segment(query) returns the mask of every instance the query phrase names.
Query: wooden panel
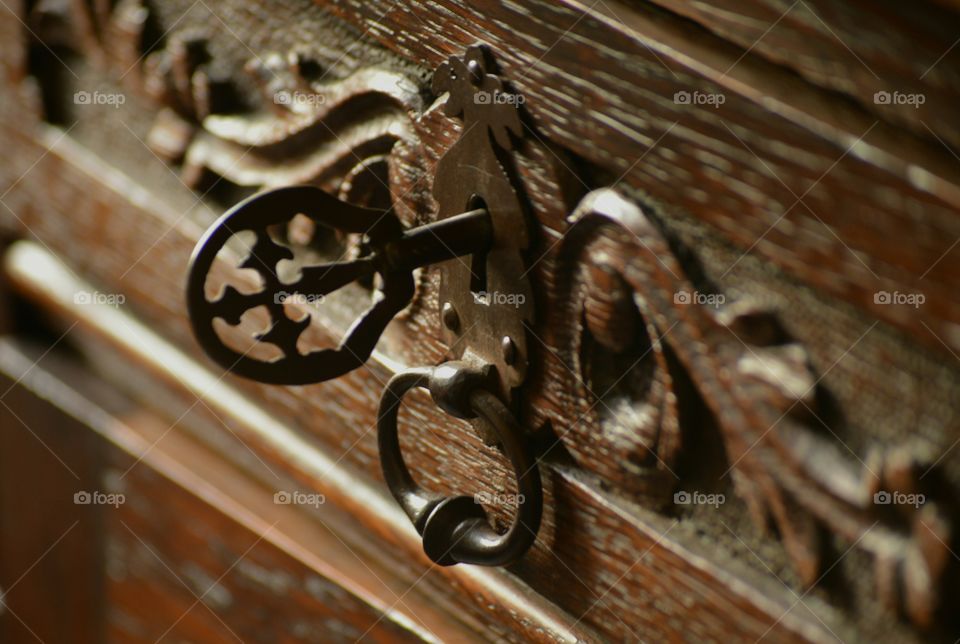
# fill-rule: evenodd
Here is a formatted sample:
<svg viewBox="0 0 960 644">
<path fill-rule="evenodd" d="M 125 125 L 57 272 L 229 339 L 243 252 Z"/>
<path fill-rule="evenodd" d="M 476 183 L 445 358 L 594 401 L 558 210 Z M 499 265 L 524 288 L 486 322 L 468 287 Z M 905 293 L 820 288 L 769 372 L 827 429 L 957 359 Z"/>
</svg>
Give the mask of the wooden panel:
<svg viewBox="0 0 960 644">
<path fill-rule="evenodd" d="M 139 412 L 116 418 L 108 409 L 124 402 L 114 394 L 104 409 L 91 398 L 95 378 L 53 356 L 24 352 L 8 339 L 0 343 L 0 363 L 6 383 L 21 380 L 9 397 L 19 410 L 39 409 L 31 418 L 49 440 L 52 429 L 86 446 L 79 450 L 52 440 L 76 467 L 92 451 L 101 458 L 89 459 L 81 485 L 67 472 L 68 484 L 55 495 L 36 485 L 40 498 L 52 500 L 41 513 L 27 511 L 21 502 L 4 505 L 3 560 L 9 568 L 30 566 L 26 554 L 51 545 L 42 539 L 66 520 L 66 535 L 46 557 L 38 558 L 36 578 L 26 574 L 9 595 L 10 613 L 4 619 L 5 628 L 24 637 L 26 627 L 48 641 L 102 641 L 104 634 L 111 640 L 152 642 L 168 638 L 192 641 L 408 641 L 439 638 L 469 641 L 470 635 L 427 606 L 407 618 L 418 597 L 410 595 L 404 604 L 368 566 L 376 592 L 367 590 L 363 572 L 348 577 L 334 571 L 314 550 L 326 546 L 327 553 L 352 558 L 352 565 L 367 566 L 337 535 L 298 516 L 298 507 L 273 503 L 273 491 L 257 486 L 209 450 L 183 437 L 175 422 Z M 44 448 L 37 438 L 9 431 L 4 415 L 4 437 L 18 452 L 4 450 L 3 455 L 27 455 Z M 20 467 L 7 466 L 3 472 L 23 476 L 2 489 L 11 498 L 37 476 L 23 471 L 34 463 L 24 458 Z M 98 495 L 104 502 L 75 505 L 74 492 Z M 64 478 L 45 462 L 41 478 L 54 482 Z M 389 607 L 375 595 L 385 590 L 399 608 Z M 21 520 L 10 530 L 13 515 Z M 47 515 L 57 504 L 62 511 Z M 78 391 L 71 382 L 83 382 Z M 124 451 L 136 447 L 136 456 Z"/>
<path fill-rule="evenodd" d="M 841 101 L 779 67 L 693 25 L 647 7 L 588 6 L 574 1 L 528 10 L 493 1 L 469 9 L 454 2 L 429 2 L 414 12 L 385 3 L 338 1 L 323 6 L 357 26 L 356 38 L 371 39 L 428 70 L 478 40 L 498 50 L 504 73 L 525 96 L 531 136 L 565 148 L 602 169 L 583 168 L 571 158 L 559 162 L 579 170 L 566 180 L 573 191 L 598 187 L 597 182 L 618 180 L 642 189 L 664 216 L 689 214 L 714 226 L 743 253 L 755 254 L 822 292 L 862 308 L 871 315 L 912 332 L 933 351 L 960 347 L 956 331 L 960 310 L 952 295 L 958 255 L 953 244 L 960 235 L 955 214 L 960 201 L 960 168 L 951 152 L 936 142 L 908 135 L 858 106 Z M 911 316 L 875 300 L 877 292 L 923 293 L 926 303 Z M 677 91 L 725 96 L 718 109 L 676 104 Z M 427 123 L 419 137 L 440 152 L 450 144 L 450 127 Z M 330 51 L 321 64 L 355 69 L 362 64 L 351 51 L 347 59 Z M 560 234 L 565 230 L 561 212 L 541 212 L 543 224 Z M 221 173 L 237 161 L 243 150 L 213 164 Z M 419 187 L 406 200 L 415 211 L 425 204 Z M 31 155 L 23 154 L 21 167 L 11 167 L 11 182 L 29 166 Z M 13 31 L 7 47 L 16 49 L 20 35 Z M 29 116 L 28 112 L 12 110 L 13 122 Z M 99 81 L 100 76 L 82 81 L 86 86 Z M 119 62 L 118 75 L 131 66 Z"/>
<path fill-rule="evenodd" d="M 861 105 L 886 120 L 906 126 L 922 137 L 948 142 L 956 151 L 960 138 L 955 111 L 960 85 L 960 54 L 956 47 L 960 38 L 960 18 L 955 9 L 941 9 L 930 3 L 905 3 L 894 0 L 832 2 L 828 0 L 808 0 L 793 2 L 789 0 L 727 1 L 704 3 L 657 0 L 658 4 L 680 15 L 691 18 L 708 30 L 742 47 L 745 52 L 751 52 L 794 70 L 812 82 L 851 96 Z M 897 93 L 905 97 L 878 104 L 875 99 L 876 92 Z M 906 100 L 908 95 L 921 95 L 920 103 L 894 104 L 894 100 Z"/>
<path fill-rule="evenodd" d="M 358 600 L 351 593 L 308 568 L 264 538 L 271 532 L 289 530 L 282 520 L 267 525 L 260 534 L 246 529 L 226 514 L 215 511 L 191 494 L 144 465 L 137 465 L 131 456 L 114 451 L 109 465 L 117 475 L 129 472 L 121 481 L 126 503 L 107 513 L 109 627 L 115 640 L 153 642 L 166 639 L 211 642 L 249 641 L 402 642 L 422 640 L 389 616 Z"/>
<path fill-rule="evenodd" d="M 90 507 L 74 503 L 74 494 L 97 489 L 102 444 L 80 424 L 23 390 L 9 373 L 0 373 L 0 599 L 0 640 L 7 642 L 102 642 L 104 633 L 102 527 Z"/>
<path fill-rule="evenodd" d="M 591 639 L 590 628 L 612 638 L 636 638 L 641 633 L 671 634 L 682 619 L 686 628 L 707 638 L 764 636 L 775 641 L 824 637 L 807 601 L 784 615 L 791 602 L 780 587 L 756 578 L 757 588 L 737 585 L 731 589 L 728 574 L 706 562 L 707 552 L 695 552 L 671 537 L 672 523 L 652 514 L 629 511 L 621 502 L 590 489 L 576 474 L 559 467 L 549 474 L 547 506 L 551 508 L 534 551 L 513 572 L 575 616 L 578 635 Z M 315 394 L 285 400 L 282 407 L 271 407 L 277 418 L 320 418 L 309 425 L 330 433 L 327 439 L 349 447 L 341 458 L 343 463 L 369 462 L 367 472 L 377 472 L 373 433 L 375 407 L 359 408 L 334 405 L 342 392 L 373 391 L 391 372 L 374 361 L 366 369 L 325 385 L 308 388 Z M 71 304 L 75 290 L 66 273 L 45 271 L 38 255 L 26 262 L 26 255 L 10 267 L 16 284 L 35 296 L 82 320 L 124 343 L 127 352 L 146 345 L 152 347 L 138 360 L 161 370 L 175 367 L 180 362 L 135 337 L 126 339 L 125 325 L 93 313 L 89 307 Z M 190 389 L 206 392 L 205 400 L 238 436 L 264 456 L 300 470 L 305 484 L 333 499 L 345 493 L 332 484 L 329 469 L 308 466 L 300 442 L 292 453 L 263 431 L 267 423 L 199 382 Z M 464 473 L 484 470 L 492 486 L 506 485 L 509 478 L 500 459 L 469 456 L 482 451 L 470 435 L 450 437 L 457 442 L 465 441 L 470 449 L 437 452 L 423 437 L 404 446 L 414 463 L 431 474 L 428 484 L 440 490 L 470 489 Z M 500 570 L 484 570 L 482 587 L 470 566 L 439 570 L 467 604 L 460 609 L 470 611 L 474 594 L 493 591 L 498 586 L 516 589 L 495 595 L 500 603 L 515 593 L 525 596 L 516 579 Z M 384 525 L 387 511 L 365 500 L 345 498 L 342 502 L 381 539 L 421 560 L 419 543 L 401 516 L 392 531 Z M 444 422 L 433 406 L 414 399 L 407 413 L 412 420 L 408 434 Z M 438 476 L 428 463 L 447 461 L 454 452 L 464 462 Z M 240 382 L 241 389 L 277 400 L 278 389 Z M 507 601 L 513 611 L 530 611 L 529 596 Z M 715 617 L 733 612 L 741 616 L 735 624 L 719 624 Z M 677 587 L 690 588 L 681 600 L 668 590 Z M 315 403 L 291 413 L 289 406 L 302 406 L 307 399 Z M 564 639 L 563 631 L 554 631 L 553 638 Z M 555 616 L 553 629 L 564 621 Z M 495 614 L 496 619 L 509 619 L 509 615 Z"/>
<path fill-rule="evenodd" d="M 960 345 L 953 328 L 960 320 L 953 284 L 960 260 L 952 245 L 960 235 L 955 211 L 960 203 L 960 165 L 940 144 L 918 141 L 851 104 L 841 102 L 775 67 L 689 25 L 646 9 L 573 2 L 485 3 L 429 2 L 415 12 L 383 2 L 340 0 L 323 4 L 392 51 L 431 67 L 478 40 L 497 50 L 505 75 L 525 97 L 533 132 L 608 170 L 612 179 L 635 185 L 656 199 L 667 217 L 677 209 L 712 224 L 743 252 L 753 252 L 823 292 L 862 307 L 873 315 L 909 329 L 938 352 L 944 348 L 930 330 L 954 349 Z M 897 315 L 874 301 L 875 292 L 896 291 L 926 294 L 926 305 L 911 316 Z M 725 96 L 720 107 L 692 107 L 674 102 L 677 91 Z M 561 221 L 542 222 L 562 233 Z"/>
</svg>

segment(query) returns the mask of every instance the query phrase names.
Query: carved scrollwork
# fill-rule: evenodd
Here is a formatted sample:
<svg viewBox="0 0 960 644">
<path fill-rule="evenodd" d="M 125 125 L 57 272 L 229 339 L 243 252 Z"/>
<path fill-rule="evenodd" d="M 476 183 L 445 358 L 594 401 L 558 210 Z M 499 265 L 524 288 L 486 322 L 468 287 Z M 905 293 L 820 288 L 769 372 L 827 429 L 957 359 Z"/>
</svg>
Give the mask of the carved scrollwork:
<svg viewBox="0 0 960 644">
<path fill-rule="evenodd" d="M 563 336 L 560 341 L 565 360 L 576 377 L 567 387 L 582 394 L 573 398 L 574 412 L 581 419 L 569 428 L 574 439 L 567 442 L 568 449 L 595 474 L 636 487 L 627 491 L 666 500 L 681 444 L 677 390 L 670 360 L 646 298 L 625 262 L 629 256 L 618 251 L 632 241 L 628 230 L 598 220 L 570 229 L 562 249 L 557 283 L 569 287 L 557 300 L 562 302 Z M 595 203 L 604 199 L 604 193 L 590 193 L 570 218 L 576 220 L 596 208 Z M 605 450 L 603 455 L 593 453 L 593 447 Z M 602 435 L 590 435 L 598 427 Z"/>
<path fill-rule="evenodd" d="M 671 356 L 697 389 L 719 427 L 735 487 L 761 528 L 775 525 L 796 571 L 805 585 L 817 583 L 823 573 L 821 535 L 823 528 L 874 556 L 878 591 L 884 603 L 899 606 L 917 625 L 930 626 L 936 613 L 939 588 L 949 563 L 952 525 L 942 499 L 923 483 L 923 460 L 906 448 L 877 450 L 860 469 L 839 447 L 829 427 L 818 427 L 822 413 L 817 404 L 819 382 L 803 345 L 789 337 L 773 312 L 748 300 L 729 301 L 696 288 L 669 243 L 638 206 L 610 188 L 588 193 L 574 212 L 560 257 L 585 262 L 571 273 L 571 306 L 585 321 L 581 335 L 569 339 L 570 358 L 589 384 L 592 365 L 582 357 L 590 341 L 621 352 L 635 340 L 630 333 L 640 331 L 656 341 L 647 352 L 658 373 L 650 378 L 647 389 L 668 387 L 673 373 L 663 355 Z M 657 407 L 663 424 L 632 423 L 629 414 L 617 418 L 625 428 L 642 430 L 632 439 L 657 456 L 661 470 L 677 460 L 682 443 L 667 397 L 649 393 L 641 405 Z M 914 506 L 884 502 L 889 495 L 913 495 L 920 501 Z M 641 360 L 627 374 L 644 367 Z"/>
<path fill-rule="evenodd" d="M 422 83 L 409 74 L 374 65 L 349 70 L 326 68 L 305 45 L 290 50 L 255 53 L 247 46 L 236 48 L 251 55 L 242 66 L 216 57 L 224 49 L 213 44 L 223 22 L 212 14 L 207 19 L 183 16 L 172 25 L 164 26 L 152 5 L 142 0 L 123 0 L 110 8 L 77 2 L 56 12 L 57 24 L 72 24 L 85 56 L 103 68 L 111 68 L 126 87 L 159 107 L 144 141 L 157 157 L 179 169 L 182 182 L 204 196 L 218 183 L 258 189 L 301 184 L 317 186 L 355 205 L 383 209 L 391 206 L 406 225 L 416 224 L 421 212 L 433 210 L 429 192 L 420 185 L 427 175 L 425 154 L 420 139 L 419 122 L 426 108 Z M 294 249 L 296 264 L 340 258 L 354 259 L 367 252 L 363 235 L 320 232 L 307 217 L 295 219 L 285 233 L 277 231 L 277 241 Z M 401 317 L 418 309 L 424 275 L 417 271 L 417 295 Z M 202 2 L 189 11 L 211 12 Z M 220 33 L 221 40 L 234 41 L 238 35 Z"/>
<path fill-rule="evenodd" d="M 160 107 L 146 142 L 166 162 L 181 165 L 181 176 L 188 186 L 203 191 L 215 175 L 241 187 L 264 188 L 296 184 L 312 184 L 332 192 L 343 192 L 344 178 L 372 190 L 352 191 L 369 204 L 391 200 L 415 201 L 422 191 L 410 190 L 426 173 L 416 123 L 425 109 L 423 84 L 409 74 L 377 66 L 361 67 L 349 72 L 325 68 L 305 46 L 301 49 L 255 53 L 245 46 L 238 48 L 251 54 L 242 68 L 217 58 L 218 48 L 211 45 L 223 22 L 212 14 L 206 19 L 182 19 L 164 29 L 151 4 L 138 0 L 123 0 L 110 7 L 101 3 L 71 3 L 68 7 L 34 12 L 34 24 L 68 25 L 75 36 L 62 38 L 100 66 L 112 69 L 125 85 Z M 397 205 L 401 218 L 411 217 L 417 202 L 408 207 Z M 211 11 L 201 3 L 190 11 Z"/>
<path fill-rule="evenodd" d="M 312 79 L 304 75 L 305 59 L 301 54 L 275 55 L 252 59 L 244 68 L 261 92 L 255 109 L 237 113 L 219 113 L 213 100 L 227 90 L 212 88 L 203 55 L 190 54 L 202 49 L 202 45 L 189 36 L 172 35 L 165 49 L 150 54 L 144 66 L 146 85 L 154 97 L 188 121 L 193 116 L 198 124 L 184 147 L 172 157 L 183 157 L 184 175 L 198 185 L 205 169 L 242 186 L 267 187 L 295 184 L 310 184 L 331 187 L 330 182 L 364 170 L 375 160 L 389 159 L 397 141 L 417 142 L 413 122 L 423 109 L 419 88 L 404 74 L 368 67 L 339 80 Z M 169 115 L 155 127 L 169 129 L 172 120 Z M 153 132 L 150 140 L 163 140 L 159 132 Z M 378 189 L 389 192 L 386 182 Z"/>
<path fill-rule="evenodd" d="M 635 497 L 664 501 L 673 491 L 682 459 L 693 448 L 685 431 L 686 387 L 689 382 L 717 425 L 735 488 L 760 528 L 775 528 L 802 583 L 815 584 L 823 573 L 824 534 L 832 534 L 874 556 L 878 595 L 921 626 L 933 624 L 955 537 L 953 504 L 934 481 L 929 459 L 911 445 L 887 446 L 857 457 L 840 448 L 821 408 L 821 382 L 804 345 L 789 335 L 770 306 L 746 299 L 723 301 L 691 278 L 679 253 L 638 206 L 613 189 L 591 191 L 576 207 L 560 247 L 552 280 L 558 310 L 547 323 L 558 335 L 555 343 L 574 376 L 564 385 L 556 418 L 572 422 L 560 438 L 579 466 Z M 257 188 L 296 183 L 315 184 L 355 204 L 381 209 L 392 203 L 404 225 L 420 223 L 437 209 L 426 183 L 446 145 L 425 137 L 449 129 L 439 110 L 456 108 L 455 102 L 425 104 L 426 91 L 405 74 L 381 67 L 361 68 L 334 78 L 305 51 L 284 51 L 252 58 L 239 74 L 254 91 L 236 92 L 237 77 L 222 75 L 203 29 L 172 29 L 159 40 L 149 33 L 155 17 L 144 0 L 115 2 L 36 3 L 27 22 L 48 41 L 80 46 L 92 61 L 113 66 L 124 81 L 161 106 L 146 142 L 159 157 L 180 167 L 185 183 L 200 189 L 214 174 L 238 185 Z M 539 176 L 555 153 L 528 142 L 518 153 L 520 174 L 526 170 L 535 212 L 542 221 L 560 221 L 548 208 L 563 202 L 555 175 Z M 315 242 L 311 221 L 298 219 L 281 242 L 301 248 Z M 365 254 L 361 235 L 338 240 L 351 260 Z M 924 495 L 924 504 L 885 503 L 883 494 Z M 68 29 L 75 33 L 57 39 L 45 34 Z M 520 122 L 507 124 L 493 135 L 503 136 Z"/>
</svg>

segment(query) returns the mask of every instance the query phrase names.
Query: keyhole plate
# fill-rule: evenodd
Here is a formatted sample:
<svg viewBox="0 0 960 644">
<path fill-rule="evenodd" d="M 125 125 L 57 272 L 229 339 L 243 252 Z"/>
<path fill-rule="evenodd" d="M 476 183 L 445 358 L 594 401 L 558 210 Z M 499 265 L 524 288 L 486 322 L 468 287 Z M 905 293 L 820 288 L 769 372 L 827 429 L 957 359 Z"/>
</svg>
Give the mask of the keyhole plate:
<svg viewBox="0 0 960 644">
<path fill-rule="evenodd" d="M 520 97 L 507 91 L 501 79 L 489 71 L 493 67 L 488 54 L 482 47 L 470 47 L 463 57 L 452 57 L 437 70 L 433 84 L 435 92 L 448 92 L 445 110 L 448 115 L 463 118 L 462 135 L 438 163 L 433 191 L 439 205 L 439 218 L 446 218 L 482 203 L 490 214 L 493 230 L 493 242 L 483 257 L 461 257 L 441 264 L 440 317 L 444 338 L 455 358 L 495 365 L 504 401 L 511 400 L 513 392 L 525 380 L 529 359 L 527 329 L 534 321 L 533 291 L 524 257 L 530 238 L 530 217 L 515 180 L 510 153 L 514 140 L 522 135 L 519 109 L 523 102 Z"/>
</svg>

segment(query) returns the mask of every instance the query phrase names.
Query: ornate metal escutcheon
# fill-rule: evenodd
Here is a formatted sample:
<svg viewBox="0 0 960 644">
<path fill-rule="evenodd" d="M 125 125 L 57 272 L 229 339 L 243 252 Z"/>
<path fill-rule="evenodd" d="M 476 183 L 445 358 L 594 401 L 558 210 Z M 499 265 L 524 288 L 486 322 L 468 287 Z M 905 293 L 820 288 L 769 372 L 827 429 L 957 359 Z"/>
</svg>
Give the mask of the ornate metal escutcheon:
<svg viewBox="0 0 960 644">
<path fill-rule="evenodd" d="M 517 392 L 525 380 L 529 359 L 526 327 L 533 323 L 533 297 L 523 257 L 531 236 L 530 221 L 509 159 L 514 137 L 522 135 L 518 96 L 507 92 L 484 48 L 476 46 L 442 64 L 433 75 L 434 93 L 446 93 L 445 115 L 463 118 L 462 135 L 438 163 L 433 190 L 440 209 L 432 223 L 405 230 L 392 208 L 383 211 L 351 205 L 313 186 L 284 187 L 253 196 L 229 210 L 203 235 L 191 259 L 187 288 L 187 304 L 193 332 L 204 351 L 225 370 L 264 383 L 296 385 L 335 379 L 367 361 L 388 323 L 414 298 L 414 269 L 439 263 L 442 335 L 455 359 L 438 366 L 411 369 L 394 375 L 382 395 L 378 416 L 378 443 L 384 477 L 392 493 L 422 536 L 425 553 L 437 564 L 507 565 L 522 556 L 535 540 L 542 513 L 542 488 L 537 462 L 514 415 Z M 456 418 L 472 419 L 485 442 L 500 447 L 514 468 L 518 487 L 516 515 L 510 528 L 502 535 L 491 526 L 483 508 L 473 497 L 446 497 L 423 490 L 415 483 L 402 457 L 398 436 L 398 409 L 406 392 L 415 387 L 427 388 L 437 405 Z M 378 276 L 372 306 L 351 325 L 338 347 L 304 353 L 298 345 L 311 317 L 294 320 L 287 315 L 282 293 L 294 291 L 320 298 L 350 283 Z M 293 277 L 280 266 L 295 255 L 275 238 L 273 231 L 300 214 L 322 227 L 363 236 L 366 252 L 353 260 L 303 267 Z M 241 287 L 227 285 L 218 296 L 210 297 L 208 279 L 242 233 L 255 239 L 237 268 L 253 270 L 259 283 Z M 269 316 L 266 330 L 252 336 L 255 344 L 269 344 L 281 355 L 262 359 L 225 341 L 216 325 L 239 326 L 243 316 L 257 309 Z"/>
</svg>

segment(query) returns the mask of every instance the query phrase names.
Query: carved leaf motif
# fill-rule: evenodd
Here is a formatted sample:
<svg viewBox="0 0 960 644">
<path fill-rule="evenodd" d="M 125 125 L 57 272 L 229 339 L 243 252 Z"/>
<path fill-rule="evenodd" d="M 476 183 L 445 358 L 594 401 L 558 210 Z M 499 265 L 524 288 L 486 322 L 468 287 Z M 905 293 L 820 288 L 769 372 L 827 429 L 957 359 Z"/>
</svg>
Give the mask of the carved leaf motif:
<svg viewBox="0 0 960 644">
<path fill-rule="evenodd" d="M 663 236 L 636 205 L 613 190 L 603 189 L 587 194 L 571 217 L 573 227 L 565 238 L 565 257 L 584 257 L 584 250 L 607 238 L 603 253 L 586 254 L 588 261 L 616 271 L 633 290 L 645 319 L 655 327 L 703 398 L 719 425 L 736 488 L 762 529 L 772 520 L 803 583 L 815 584 L 822 576 L 820 531 L 823 527 L 876 557 L 878 590 L 885 601 L 900 606 L 917 625 L 931 626 L 947 564 L 952 529 L 941 499 L 926 496 L 914 507 L 898 505 L 885 513 L 881 494 L 923 494 L 921 461 L 908 449 L 893 449 L 871 457 L 861 471 L 830 438 L 829 427 L 819 428 L 815 394 L 819 382 L 810 366 L 806 350 L 783 330 L 774 313 L 746 300 L 727 303 L 720 299 L 705 303 L 692 301 L 691 294 L 697 292 Z M 627 333 L 618 327 L 617 315 L 587 317 L 589 332 L 621 346 Z M 574 291 L 597 289 L 597 281 L 575 277 Z"/>
</svg>

